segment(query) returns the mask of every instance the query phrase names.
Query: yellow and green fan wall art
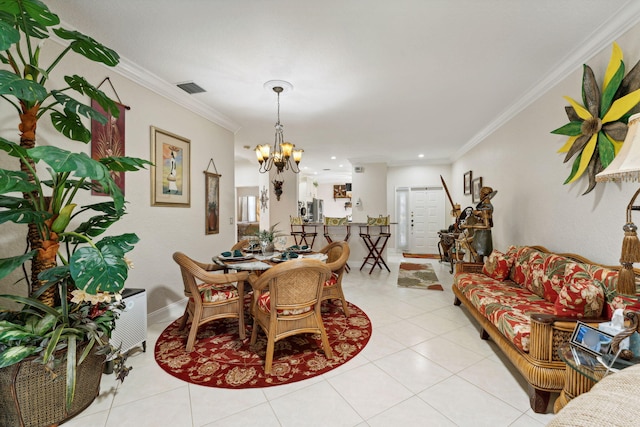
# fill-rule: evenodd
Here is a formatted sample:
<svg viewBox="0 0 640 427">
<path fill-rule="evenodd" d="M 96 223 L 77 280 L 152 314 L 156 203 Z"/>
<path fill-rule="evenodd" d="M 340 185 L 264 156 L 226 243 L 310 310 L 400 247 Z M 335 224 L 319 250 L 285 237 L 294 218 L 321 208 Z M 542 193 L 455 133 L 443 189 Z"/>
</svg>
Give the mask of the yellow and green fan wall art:
<svg viewBox="0 0 640 427">
<path fill-rule="evenodd" d="M 570 122 L 550 133 L 569 136 L 567 141 L 557 152 L 566 153 L 564 161 L 565 163 L 575 156 L 570 174 L 563 184 L 573 183 L 587 171 L 589 186 L 583 195 L 593 190 L 596 184 L 595 176 L 609 165 L 619 151 L 626 135 L 628 118 L 635 112 L 634 110 L 640 101 L 640 60 L 626 76 L 622 52 L 618 44 L 614 42 L 611 57 L 606 70 L 601 91 L 595 78 L 593 70 L 585 63 L 582 84 L 582 105 L 568 96 L 564 97 L 571 105 L 564 107 Z"/>
</svg>

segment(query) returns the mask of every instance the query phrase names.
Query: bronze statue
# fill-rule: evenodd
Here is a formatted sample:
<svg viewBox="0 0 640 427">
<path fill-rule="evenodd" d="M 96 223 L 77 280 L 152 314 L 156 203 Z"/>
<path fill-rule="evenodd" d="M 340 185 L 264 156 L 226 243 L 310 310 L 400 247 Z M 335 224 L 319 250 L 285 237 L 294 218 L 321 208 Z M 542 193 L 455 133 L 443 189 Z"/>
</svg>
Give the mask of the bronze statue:
<svg viewBox="0 0 640 427">
<path fill-rule="evenodd" d="M 465 231 L 461 237 L 462 243 L 470 250 L 473 262 L 483 262 L 484 256 L 489 256 L 493 249 L 491 230 L 493 226 L 492 213 L 493 215 L 493 207 L 491 200 L 497 192 L 490 187 L 482 187 L 480 191 L 480 201 L 476 206 L 472 213 L 460 227 Z"/>
</svg>

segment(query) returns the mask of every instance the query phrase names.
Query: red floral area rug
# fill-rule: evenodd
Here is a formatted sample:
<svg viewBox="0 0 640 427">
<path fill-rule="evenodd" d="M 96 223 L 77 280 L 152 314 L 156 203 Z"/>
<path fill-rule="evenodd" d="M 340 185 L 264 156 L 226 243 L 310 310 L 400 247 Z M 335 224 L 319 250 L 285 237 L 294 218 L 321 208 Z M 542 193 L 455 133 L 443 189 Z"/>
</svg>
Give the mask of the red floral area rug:
<svg viewBox="0 0 640 427">
<path fill-rule="evenodd" d="M 263 331 L 259 331 L 257 342 L 253 347 L 249 343 L 251 334 L 252 320 L 246 319 L 247 335 L 245 340 L 240 340 L 238 333 L 238 321 L 231 319 L 221 319 L 200 327 L 193 352 L 184 350 L 190 324 L 183 330 L 179 331 L 179 319 L 175 321 L 162 332 L 155 346 L 155 358 L 160 367 L 170 374 L 186 382 L 211 387 L 239 389 L 275 386 L 295 382 L 323 374 L 342 365 L 358 354 L 367 344 L 371 336 L 372 328 L 369 318 L 359 307 L 349 303 L 350 317 L 345 317 L 340 306 L 327 301 L 323 303 L 323 321 L 333 353 L 334 359 L 326 359 L 322 348 L 320 334 L 302 334 L 289 337 L 276 342 L 271 375 L 264 375 L 264 362 L 266 350 L 266 337 Z"/>
<path fill-rule="evenodd" d="M 438 254 L 430 254 L 410 253 L 403 253 L 403 257 L 406 258 L 417 258 L 436 259 L 440 259 L 440 255 Z"/>
<path fill-rule="evenodd" d="M 442 285 L 438 283 L 438 277 L 430 264 L 406 263 L 404 262 L 399 265 L 399 270 L 397 284 L 398 287 L 412 288 L 417 289 L 436 290 L 443 291 Z"/>
</svg>

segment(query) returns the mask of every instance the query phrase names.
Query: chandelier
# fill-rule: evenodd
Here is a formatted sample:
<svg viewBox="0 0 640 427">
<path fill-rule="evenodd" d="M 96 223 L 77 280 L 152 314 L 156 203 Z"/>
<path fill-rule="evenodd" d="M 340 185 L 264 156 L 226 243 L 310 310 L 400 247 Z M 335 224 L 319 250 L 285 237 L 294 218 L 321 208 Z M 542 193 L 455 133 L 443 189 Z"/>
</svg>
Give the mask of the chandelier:
<svg viewBox="0 0 640 427">
<path fill-rule="evenodd" d="M 275 140 L 272 148 L 269 144 L 257 145 L 255 149 L 256 154 L 259 165 L 259 172 L 264 173 L 268 172 L 275 166 L 278 174 L 290 169 L 295 173 L 300 173 L 299 165 L 304 150 L 300 149 L 294 149 L 295 145 L 289 142 L 284 141 L 283 130 L 283 126 L 280 122 L 280 94 L 286 89 L 292 89 L 292 87 L 288 82 L 280 81 L 270 81 L 265 83 L 265 87 L 270 87 L 277 95 L 277 121 L 275 125 Z"/>
</svg>

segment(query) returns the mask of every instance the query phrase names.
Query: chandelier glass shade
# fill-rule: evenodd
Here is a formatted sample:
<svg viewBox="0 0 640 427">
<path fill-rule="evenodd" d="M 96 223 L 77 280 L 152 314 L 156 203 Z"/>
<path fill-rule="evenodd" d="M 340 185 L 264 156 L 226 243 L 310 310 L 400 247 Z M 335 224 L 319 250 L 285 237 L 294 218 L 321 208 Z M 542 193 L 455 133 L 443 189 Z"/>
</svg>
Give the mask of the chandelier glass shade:
<svg viewBox="0 0 640 427">
<path fill-rule="evenodd" d="M 283 126 L 280 122 L 280 94 L 284 90 L 282 86 L 275 86 L 271 88 L 277 95 L 277 121 L 275 125 L 275 138 L 273 147 L 268 144 L 257 145 L 255 149 L 256 156 L 259 163 L 259 172 L 264 173 L 269 172 L 275 165 L 277 173 L 281 173 L 285 170 L 290 170 L 296 173 L 300 173 L 299 165 L 304 150 L 300 149 L 295 149 L 295 145 L 284 140 L 283 130 Z"/>
</svg>

